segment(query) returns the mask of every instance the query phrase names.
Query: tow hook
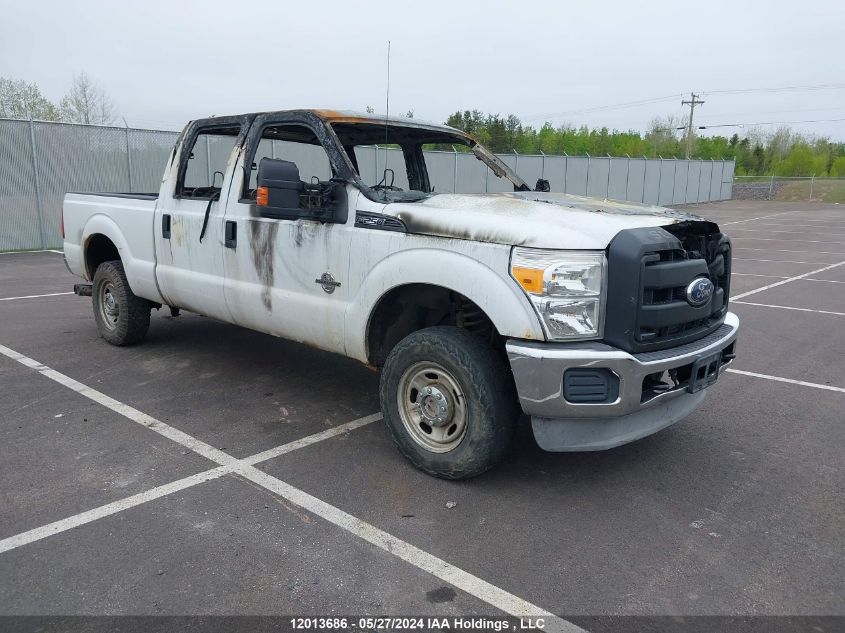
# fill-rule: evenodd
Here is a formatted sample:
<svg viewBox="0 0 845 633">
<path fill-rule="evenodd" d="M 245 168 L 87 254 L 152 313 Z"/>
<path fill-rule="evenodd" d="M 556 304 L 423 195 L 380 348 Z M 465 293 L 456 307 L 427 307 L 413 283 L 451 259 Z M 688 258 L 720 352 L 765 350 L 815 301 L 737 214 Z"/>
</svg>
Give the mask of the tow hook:
<svg viewBox="0 0 845 633">
<path fill-rule="evenodd" d="M 93 292 L 92 284 L 74 284 L 73 288 L 74 294 L 80 296 L 84 296 L 91 297 Z"/>
</svg>

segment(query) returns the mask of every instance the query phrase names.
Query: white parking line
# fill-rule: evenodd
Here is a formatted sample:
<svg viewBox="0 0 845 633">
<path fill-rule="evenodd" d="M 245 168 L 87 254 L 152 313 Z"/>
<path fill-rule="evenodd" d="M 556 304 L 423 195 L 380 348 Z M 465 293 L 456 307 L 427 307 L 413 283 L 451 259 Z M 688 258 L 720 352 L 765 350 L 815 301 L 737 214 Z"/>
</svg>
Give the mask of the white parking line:
<svg viewBox="0 0 845 633">
<path fill-rule="evenodd" d="M 723 225 L 729 225 L 741 223 L 749 222 L 761 219 L 765 219 L 788 214 L 796 213 L 796 211 L 788 211 L 790 212 L 785 212 L 751 218 L 742 220 L 723 223 Z"/>
<path fill-rule="evenodd" d="M 829 283 L 845 283 L 845 281 L 835 280 L 822 279 L 810 278 L 804 278 L 802 281 L 824 282 Z"/>
<path fill-rule="evenodd" d="M 809 277 L 815 274 L 841 266 L 845 263 L 845 261 L 833 264 L 832 264 L 825 267 L 779 281 L 735 296 L 730 299 L 734 301 L 754 294 L 797 280 Z"/>
<path fill-rule="evenodd" d="M 24 365 L 131 420 L 144 426 L 223 466 L 244 478 L 270 491 L 400 559 L 447 582 L 469 594 L 512 616 L 541 616 L 547 618 L 545 630 L 575 632 L 584 630 L 569 622 L 558 618 L 551 613 L 398 538 L 246 463 L 206 443 L 114 399 L 9 348 L 0 344 L 0 353 Z"/>
<path fill-rule="evenodd" d="M 758 373 L 739 370 L 731 368 L 727 368 L 725 371 L 732 373 L 759 378 L 764 379 L 792 384 L 824 390 L 845 393 L 845 388 L 837 387 L 815 383 L 790 379 L 781 377 Z"/>
<path fill-rule="evenodd" d="M 774 238 L 752 237 L 744 237 L 740 236 L 734 238 L 734 241 L 741 240 L 768 241 L 781 241 L 796 242 L 820 244 L 828 244 L 845 245 L 845 242 L 820 240 L 809 240 L 790 238 Z"/>
<path fill-rule="evenodd" d="M 790 260 L 777 260 L 765 259 L 747 258 L 743 258 L 733 257 L 732 260 L 735 261 L 767 262 L 770 263 L 784 263 L 799 264 L 818 265 L 824 262 L 813 262 Z"/>
<path fill-rule="evenodd" d="M 754 226 L 755 229 L 762 227 L 781 227 L 798 228 L 802 227 L 811 228 L 829 228 L 836 229 L 845 228 L 842 221 L 818 220 L 805 220 L 801 219 L 800 221 L 788 222 L 764 222 Z M 845 220 L 845 215 L 843 215 L 843 220 Z"/>
<path fill-rule="evenodd" d="M 179 491 L 217 478 L 233 470 L 228 465 L 219 467 L 196 474 L 90 510 L 4 539 L 0 540 L 0 554 L 22 546 L 69 530 Z"/>
<path fill-rule="evenodd" d="M 746 276 L 761 277 L 770 278 L 787 279 L 790 278 L 786 276 L 770 275 L 760 274 L 744 273 L 740 273 L 732 272 L 731 275 L 734 276 Z"/>
<path fill-rule="evenodd" d="M 22 546 L 123 511 L 136 506 L 235 472 L 235 465 L 229 465 L 216 467 L 146 491 L 40 527 L 0 540 L 0 553 Z M 381 414 L 377 413 L 357 419 L 279 446 L 240 460 L 243 464 L 252 465 L 280 456 L 356 429 L 381 419 Z"/>
<path fill-rule="evenodd" d="M 47 297 L 69 295 L 73 295 L 73 292 L 62 292 L 58 293 L 52 293 L 36 295 L 32 295 L 12 297 L 0 298 L 0 301 L 7 301 L 23 299 L 29 299 Z"/>
<path fill-rule="evenodd" d="M 738 227 L 731 229 L 731 233 L 738 231 L 749 231 L 770 233 L 789 234 L 817 233 L 823 235 L 841 237 L 845 237 L 845 234 L 835 233 L 829 233 L 825 231 L 788 231 L 768 229 L 761 229 L 757 227 L 751 228 Z M 784 239 L 790 239 L 789 237 Z"/>
<path fill-rule="evenodd" d="M 840 316 L 845 316 L 845 313 L 830 311 L 797 307 L 787 306 L 772 304 L 755 303 L 751 302 L 732 300 L 731 304 L 748 305 L 760 307 L 775 308 L 787 310 L 817 313 Z"/>
<path fill-rule="evenodd" d="M 265 451 L 249 457 L 243 458 L 241 462 L 248 465 L 254 465 L 311 445 L 356 429 L 382 419 L 381 413 L 375 413 L 344 424 L 339 425 L 318 433 L 313 434 L 305 437 Z"/>
<path fill-rule="evenodd" d="M 777 249 L 754 248 L 742 247 L 736 247 L 732 249 L 735 251 L 743 250 L 741 251 L 754 251 L 777 252 L 799 253 L 808 254 L 831 254 L 843 256 L 845 252 L 809 251 L 799 250 Z"/>
</svg>

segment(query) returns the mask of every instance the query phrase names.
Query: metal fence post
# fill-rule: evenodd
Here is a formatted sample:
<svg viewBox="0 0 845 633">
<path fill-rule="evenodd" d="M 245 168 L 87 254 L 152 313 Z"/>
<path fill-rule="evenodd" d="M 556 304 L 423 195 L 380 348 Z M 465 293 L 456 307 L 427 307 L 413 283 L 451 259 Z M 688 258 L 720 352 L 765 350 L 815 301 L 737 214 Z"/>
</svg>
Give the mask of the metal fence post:
<svg viewBox="0 0 845 633">
<path fill-rule="evenodd" d="M 610 155 L 608 152 L 607 156 L 608 160 L 608 168 L 606 186 L 606 191 L 605 200 L 609 199 L 609 187 L 611 175 L 612 164 L 612 160 Z"/>
<path fill-rule="evenodd" d="M 629 198 L 629 186 L 630 170 L 630 166 L 631 156 L 626 153 L 627 160 L 626 167 L 626 175 L 625 198 L 626 202 Z"/>
<path fill-rule="evenodd" d="M 720 183 L 718 200 L 723 200 L 724 172 L 725 165 L 726 161 L 724 159 L 721 161 L 721 165 L 720 178 L 719 183 Z"/>
<path fill-rule="evenodd" d="M 46 248 L 46 241 L 43 216 L 43 209 L 37 158 L 35 138 L 34 123 L 30 116 L 29 122 L 31 149 L 31 154 L 36 200 L 36 208 L 39 227 L 40 241 L 42 250 Z"/>
<path fill-rule="evenodd" d="M 813 196 L 814 184 L 815 174 L 813 174 L 811 179 L 810 190 L 809 201 L 812 201 Z"/>
<path fill-rule="evenodd" d="M 674 204 L 675 198 L 676 185 L 677 175 L 677 157 L 673 155 L 673 168 L 672 189 L 672 193 L 671 197 L 670 204 Z"/>
<path fill-rule="evenodd" d="M 490 170 L 489 166 L 486 167 L 485 178 L 485 193 L 489 192 L 489 180 Z"/>
<path fill-rule="evenodd" d="M 563 188 L 563 192 L 566 193 L 568 186 L 567 180 L 568 172 L 568 158 L 569 158 L 568 154 L 564 150 L 564 166 L 563 181 L 564 183 Z"/>
<path fill-rule="evenodd" d="M 700 202 L 700 197 L 701 182 L 703 174 L 703 164 L 700 164 L 699 175 L 699 179 L 697 191 L 696 202 Z"/>
<path fill-rule="evenodd" d="M 591 157 L 589 153 L 586 153 L 587 159 L 586 179 L 585 186 L 585 196 L 589 196 L 589 182 L 591 163 Z"/>
<path fill-rule="evenodd" d="M 643 158 L 644 164 L 644 171 L 642 189 L 641 199 L 641 203 L 645 202 L 646 181 L 648 162 L 647 158 L 644 154 Z"/>
<path fill-rule="evenodd" d="M 514 172 L 518 174 L 519 154 L 514 148 L 513 152 L 515 156 L 515 163 Z"/>
<path fill-rule="evenodd" d="M 770 184 L 769 191 L 768 200 L 772 200 L 773 192 L 774 177 L 774 173 L 773 173 L 770 180 Z"/>
<path fill-rule="evenodd" d="M 545 157 L 546 157 L 545 153 L 541 150 L 539 150 L 542 157 L 541 168 L 541 178 L 545 180 Z"/>
<path fill-rule="evenodd" d="M 663 159 L 662 156 L 658 155 L 660 161 L 659 166 L 658 185 L 656 205 L 660 205 L 660 199 L 662 184 Z"/>
<path fill-rule="evenodd" d="M 457 193 L 458 169 L 458 153 L 453 144 L 452 148 L 454 155 L 454 162 L 453 185 L 453 193 Z"/>
<path fill-rule="evenodd" d="M 131 160 L 130 145 L 129 130 L 127 122 L 124 117 L 125 133 L 126 161 L 127 165 L 128 187 L 129 194 L 133 191 L 132 182 L 132 169 Z"/>
</svg>

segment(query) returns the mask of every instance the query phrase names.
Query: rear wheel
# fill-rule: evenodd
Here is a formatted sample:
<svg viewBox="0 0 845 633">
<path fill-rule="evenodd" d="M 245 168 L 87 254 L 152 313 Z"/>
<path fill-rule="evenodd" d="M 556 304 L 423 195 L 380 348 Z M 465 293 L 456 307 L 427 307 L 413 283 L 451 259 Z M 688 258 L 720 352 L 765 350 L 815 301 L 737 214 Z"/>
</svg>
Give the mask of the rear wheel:
<svg viewBox="0 0 845 633">
<path fill-rule="evenodd" d="M 504 358 L 477 335 L 456 327 L 432 327 L 413 333 L 401 341 L 391 352 L 382 371 L 380 394 L 382 411 L 394 442 L 403 454 L 418 468 L 434 476 L 450 479 L 460 479 L 475 476 L 489 469 L 504 455 L 513 438 L 519 414 L 510 370 Z"/>
<path fill-rule="evenodd" d="M 124 346 L 140 342 L 145 338 L 150 322 L 151 305 L 149 301 L 136 297 L 128 285 L 122 263 L 118 260 L 101 263 L 94 274 L 92 293 L 93 307 L 95 319 L 100 336 L 113 345 Z"/>
</svg>

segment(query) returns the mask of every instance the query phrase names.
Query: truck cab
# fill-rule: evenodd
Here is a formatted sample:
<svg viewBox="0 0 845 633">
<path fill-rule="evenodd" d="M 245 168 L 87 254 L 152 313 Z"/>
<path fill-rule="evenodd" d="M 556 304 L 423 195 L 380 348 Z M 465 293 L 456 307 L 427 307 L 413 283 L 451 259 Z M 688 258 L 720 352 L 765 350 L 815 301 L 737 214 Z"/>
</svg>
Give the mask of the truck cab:
<svg viewBox="0 0 845 633">
<path fill-rule="evenodd" d="M 149 326 L 150 309 L 167 305 L 348 356 L 381 370 L 381 412 L 397 446 L 418 468 L 447 479 L 474 476 L 493 466 L 509 446 L 521 414 L 529 416 L 539 445 L 549 451 L 602 450 L 643 437 L 688 416 L 733 357 L 739 321 L 729 310 L 731 242 L 711 221 L 670 209 L 551 193 L 545 180 L 532 187 L 468 135 L 446 126 L 327 110 L 294 110 L 202 119 L 188 123 L 170 155 L 158 194 L 67 194 L 64 210 L 65 256 L 69 269 L 90 283 L 95 319 L 104 339 L 118 345 L 141 342 Z M 459 194 L 435 192 L 426 149 L 451 146 L 476 157 L 480 185 L 502 193 Z"/>
</svg>

